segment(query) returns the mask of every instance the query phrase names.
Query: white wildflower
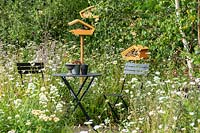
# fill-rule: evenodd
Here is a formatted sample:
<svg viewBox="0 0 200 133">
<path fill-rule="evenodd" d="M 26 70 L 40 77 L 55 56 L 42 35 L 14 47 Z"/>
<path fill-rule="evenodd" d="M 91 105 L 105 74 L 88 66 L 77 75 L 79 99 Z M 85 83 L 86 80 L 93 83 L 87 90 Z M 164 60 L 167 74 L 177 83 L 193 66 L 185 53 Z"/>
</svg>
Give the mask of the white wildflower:
<svg viewBox="0 0 200 133">
<path fill-rule="evenodd" d="M 21 99 L 17 99 L 13 101 L 16 108 L 20 106 L 22 102 L 22 100 Z"/>
<path fill-rule="evenodd" d="M 0 110 L 0 114 L 4 114 L 4 112 L 1 108 Z"/>
<path fill-rule="evenodd" d="M 159 126 L 159 128 L 160 130 L 163 126 L 161 123 Z"/>
<path fill-rule="evenodd" d="M 159 110 L 158 113 L 161 114 L 165 114 L 165 111 L 161 110 Z"/>
<path fill-rule="evenodd" d="M 181 128 L 182 131 L 185 131 L 187 129 L 185 128 Z"/>
<path fill-rule="evenodd" d="M 194 112 L 189 112 L 189 115 L 192 115 L 190 116 L 194 115 Z"/>
<path fill-rule="evenodd" d="M 54 117 L 53 120 L 54 122 L 58 122 L 60 119 L 58 117 Z"/>
<path fill-rule="evenodd" d="M 45 114 L 40 114 L 39 117 L 39 119 L 46 121 L 50 120 L 49 119 L 49 117 Z"/>
<path fill-rule="evenodd" d="M 130 133 L 137 133 L 137 130 L 132 130 L 132 132 Z"/>
<path fill-rule="evenodd" d="M 122 102 L 119 103 L 114 106 L 118 107 L 116 106 L 121 106 L 122 104 Z"/>
<path fill-rule="evenodd" d="M 161 100 L 166 99 L 166 97 L 159 97 L 159 101 L 163 101 Z"/>
<path fill-rule="evenodd" d="M 129 90 L 128 89 L 123 91 L 125 91 L 125 93 L 129 93 Z"/>
<path fill-rule="evenodd" d="M 117 60 L 115 61 L 111 62 L 115 65 L 117 64 Z"/>
<path fill-rule="evenodd" d="M 34 115 L 38 116 L 43 113 L 44 113 L 44 111 L 38 110 L 32 110 L 31 114 L 32 113 Z"/>
<path fill-rule="evenodd" d="M 138 79 L 136 78 L 132 78 L 131 81 L 132 83 L 136 81 L 138 81 Z"/>
<path fill-rule="evenodd" d="M 53 94 L 57 93 L 58 89 L 57 90 L 56 86 L 51 85 L 50 90 L 50 94 Z"/>
<path fill-rule="evenodd" d="M 94 128 L 96 130 L 102 127 L 100 126 L 102 125 L 95 125 Z"/>
<path fill-rule="evenodd" d="M 175 116 L 172 118 L 176 121 L 177 120 L 177 116 Z"/>
<path fill-rule="evenodd" d="M 36 85 L 32 83 L 28 83 L 28 92 L 29 92 L 33 93 L 36 87 Z"/>
<path fill-rule="evenodd" d="M 90 120 L 86 122 L 83 123 L 86 125 L 91 125 L 93 123 L 92 120 Z"/>
<path fill-rule="evenodd" d="M 31 121 L 29 120 L 27 120 L 25 124 L 25 125 L 30 126 L 31 125 Z"/>
<path fill-rule="evenodd" d="M 170 83 L 172 81 L 169 80 L 167 80 L 163 82 L 167 83 Z"/>
<path fill-rule="evenodd" d="M 139 121 L 143 121 L 145 119 L 143 117 L 138 119 Z"/>
<path fill-rule="evenodd" d="M 20 116 L 18 113 L 16 116 L 15 114 L 15 117 L 16 119 L 21 117 Z"/>
<path fill-rule="evenodd" d="M 40 91 L 41 89 L 41 92 L 43 92 L 47 89 L 45 87 L 41 87 Z"/>
<path fill-rule="evenodd" d="M 15 133 L 15 130 L 13 129 L 9 131 L 7 132 L 9 133 Z"/>
<path fill-rule="evenodd" d="M 90 133 L 87 131 L 80 131 L 80 133 Z"/>
<path fill-rule="evenodd" d="M 109 124 L 110 123 L 110 119 L 108 118 L 107 118 L 104 120 L 105 124 Z"/>
<path fill-rule="evenodd" d="M 156 75 L 160 75 L 160 72 L 158 71 L 155 72 Z"/>
<path fill-rule="evenodd" d="M 154 81 L 160 81 L 160 77 L 156 76 L 154 76 L 153 80 L 154 78 Z"/>
<path fill-rule="evenodd" d="M 193 82 L 190 82 L 190 85 L 195 85 L 197 83 Z"/>
<path fill-rule="evenodd" d="M 150 81 L 145 82 L 148 84 L 152 84 L 152 82 Z"/>
<path fill-rule="evenodd" d="M 41 104 L 48 102 L 48 100 L 45 94 L 44 93 L 40 93 L 39 96 L 40 103 L 43 103 Z"/>
<path fill-rule="evenodd" d="M 196 78 L 195 81 L 196 83 L 200 83 L 200 78 Z"/>
<path fill-rule="evenodd" d="M 154 111 L 150 111 L 149 114 L 150 116 L 155 115 L 155 112 Z"/>
<path fill-rule="evenodd" d="M 121 129 L 123 130 L 121 131 L 126 133 L 130 131 L 127 129 Z"/>
<path fill-rule="evenodd" d="M 194 122 L 189 124 L 191 125 L 189 126 L 193 126 L 192 127 L 196 124 Z"/>
<path fill-rule="evenodd" d="M 60 101 L 58 104 L 57 102 L 56 109 L 57 111 L 62 112 L 63 105 Z"/>
</svg>

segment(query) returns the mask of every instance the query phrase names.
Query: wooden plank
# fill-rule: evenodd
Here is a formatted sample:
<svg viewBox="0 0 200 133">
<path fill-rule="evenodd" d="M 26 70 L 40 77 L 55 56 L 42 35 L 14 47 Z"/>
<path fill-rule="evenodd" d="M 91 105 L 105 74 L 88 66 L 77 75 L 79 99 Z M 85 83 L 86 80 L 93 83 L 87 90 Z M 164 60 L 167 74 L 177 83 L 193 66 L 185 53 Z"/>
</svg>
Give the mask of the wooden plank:
<svg viewBox="0 0 200 133">
<path fill-rule="evenodd" d="M 129 62 L 125 64 L 124 73 L 125 74 L 130 74 L 143 75 L 147 74 L 149 69 L 149 64 L 141 64 L 131 63 Z"/>
<path fill-rule="evenodd" d="M 139 75 L 143 75 L 147 74 L 148 71 L 126 71 L 125 69 L 124 74 L 132 74 Z"/>
<path fill-rule="evenodd" d="M 139 64 L 128 62 L 124 65 L 126 66 L 130 66 L 141 67 L 149 67 L 149 64 Z"/>
</svg>

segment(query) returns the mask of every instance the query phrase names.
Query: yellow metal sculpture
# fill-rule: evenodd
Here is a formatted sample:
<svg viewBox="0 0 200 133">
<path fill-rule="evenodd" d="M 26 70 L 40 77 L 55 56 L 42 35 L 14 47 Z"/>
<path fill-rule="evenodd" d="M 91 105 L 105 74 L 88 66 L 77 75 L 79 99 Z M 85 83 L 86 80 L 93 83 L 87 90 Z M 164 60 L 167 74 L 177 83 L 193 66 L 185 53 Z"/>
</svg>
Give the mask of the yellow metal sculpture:
<svg viewBox="0 0 200 133">
<path fill-rule="evenodd" d="M 148 58 L 148 57 L 150 53 L 148 51 L 148 47 L 147 47 L 140 45 L 134 45 L 130 47 L 129 48 L 122 52 L 121 53 L 122 57 L 126 60 L 130 61 L 131 60 L 139 60 Z"/>
<path fill-rule="evenodd" d="M 80 11 L 79 13 L 82 18 L 95 18 L 95 19 L 100 17 L 98 15 L 94 15 L 93 13 L 95 9 L 96 10 L 95 6 L 91 6 L 89 7 L 88 7 Z"/>
</svg>

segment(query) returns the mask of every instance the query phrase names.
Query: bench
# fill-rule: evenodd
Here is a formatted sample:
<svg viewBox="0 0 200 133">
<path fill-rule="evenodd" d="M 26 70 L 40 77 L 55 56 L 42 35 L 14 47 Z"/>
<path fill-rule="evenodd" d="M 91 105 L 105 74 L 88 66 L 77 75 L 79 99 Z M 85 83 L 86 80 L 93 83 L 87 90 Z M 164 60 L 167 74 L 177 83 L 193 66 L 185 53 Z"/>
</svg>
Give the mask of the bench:
<svg viewBox="0 0 200 133">
<path fill-rule="evenodd" d="M 44 76 L 43 71 L 44 67 L 44 63 L 17 63 L 17 68 L 18 72 L 21 76 L 22 83 L 23 85 L 23 79 L 22 81 L 23 75 L 24 74 L 36 74 L 41 73 L 42 74 L 42 78 L 44 81 Z"/>
</svg>

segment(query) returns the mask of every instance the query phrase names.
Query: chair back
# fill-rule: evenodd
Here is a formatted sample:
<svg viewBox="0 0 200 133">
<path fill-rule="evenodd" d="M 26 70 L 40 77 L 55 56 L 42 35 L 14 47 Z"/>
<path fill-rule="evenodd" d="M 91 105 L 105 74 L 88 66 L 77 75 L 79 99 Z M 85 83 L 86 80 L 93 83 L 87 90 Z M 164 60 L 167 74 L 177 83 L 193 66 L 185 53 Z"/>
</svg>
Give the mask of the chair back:
<svg viewBox="0 0 200 133">
<path fill-rule="evenodd" d="M 44 63 L 17 63 L 17 68 L 19 73 L 21 74 L 36 73 L 42 73 L 42 69 L 44 69 Z"/>
<path fill-rule="evenodd" d="M 125 74 L 129 74 L 142 75 L 146 75 L 148 73 L 149 69 L 149 64 L 139 64 L 128 62 L 125 64 L 124 73 Z"/>
</svg>

